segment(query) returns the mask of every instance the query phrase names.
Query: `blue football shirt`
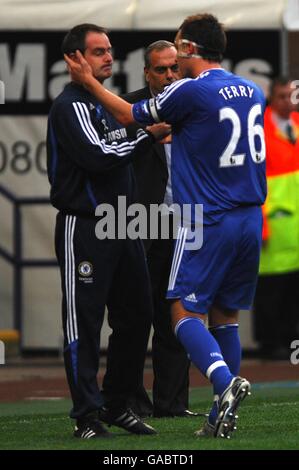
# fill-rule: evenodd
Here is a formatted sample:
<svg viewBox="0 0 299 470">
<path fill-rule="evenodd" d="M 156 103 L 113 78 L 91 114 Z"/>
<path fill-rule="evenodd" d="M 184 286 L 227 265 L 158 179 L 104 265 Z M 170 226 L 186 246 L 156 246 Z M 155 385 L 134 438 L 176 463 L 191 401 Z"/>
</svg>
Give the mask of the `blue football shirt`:
<svg viewBox="0 0 299 470">
<path fill-rule="evenodd" d="M 133 116 L 136 121 L 146 125 L 162 121 L 172 124 L 172 165 L 171 172 L 174 202 L 180 204 L 203 204 L 204 223 L 209 224 L 217 222 L 226 211 L 239 206 L 262 205 L 266 196 L 265 155 L 265 147 L 263 127 L 263 116 L 265 105 L 265 99 L 262 91 L 255 83 L 220 68 L 206 70 L 194 79 L 187 78 L 173 83 L 161 94 L 154 98 L 142 101 L 133 105 Z"/>
</svg>

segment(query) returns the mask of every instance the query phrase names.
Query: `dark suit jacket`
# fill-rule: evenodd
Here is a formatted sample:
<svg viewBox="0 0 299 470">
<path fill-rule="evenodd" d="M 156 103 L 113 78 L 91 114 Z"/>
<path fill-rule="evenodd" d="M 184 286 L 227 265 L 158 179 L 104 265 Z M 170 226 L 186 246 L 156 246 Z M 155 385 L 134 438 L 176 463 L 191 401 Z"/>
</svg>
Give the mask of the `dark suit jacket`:
<svg viewBox="0 0 299 470">
<path fill-rule="evenodd" d="M 159 204 L 163 203 L 168 177 L 168 172 L 166 158 L 163 144 L 155 143 L 150 150 L 143 155 L 138 156 L 133 162 L 137 182 L 138 194 L 138 202 L 143 204 L 148 208 L 149 204 Z M 123 98 L 130 103 L 134 103 L 144 99 L 151 98 L 149 87 L 144 88 L 122 96 Z M 128 129 L 129 134 L 140 126 L 131 125 Z"/>
<path fill-rule="evenodd" d="M 163 203 L 168 179 L 168 171 L 166 158 L 163 144 L 155 143 L 144 155 L 140 155 L 132 162 L 134 167 L 136 180 L 137 184 L 138 202 L 144 205 L 147 209 L 149 215 L 149 204 L 159 204 Z M 152 98 L 149 88 L 147 87 L 121 96 L 130 103 L 135 103 L 144 99 Z M 136 129 L 141 126 L 133 124 L 127 128 L 128 135 L 136 136 Z M 151 239 L 143 240 L 146 251 L 148 251 L 152 244 Z"/>
</svg>

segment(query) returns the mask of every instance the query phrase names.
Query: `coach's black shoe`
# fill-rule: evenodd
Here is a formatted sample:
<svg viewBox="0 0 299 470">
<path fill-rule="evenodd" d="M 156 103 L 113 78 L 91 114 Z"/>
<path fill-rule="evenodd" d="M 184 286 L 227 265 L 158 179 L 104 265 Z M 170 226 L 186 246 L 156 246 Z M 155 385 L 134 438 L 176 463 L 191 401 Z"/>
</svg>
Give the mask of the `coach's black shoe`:
<svg viewBox="0 0 299 470">
<path fill-rule="evenodd" d="M 99 411 L 99 420 L 104 422 L 109 426 L 117 426 L 124 429 L 129 432 L 140 435 L 148 435 L 157 434 L 156 430 L 152 427 L 141 420 L 139 416 L 134 413 L 130 408 L 123 410 L 110 410 L 103 406 Z"/>
<path fill-rule="evenodd" d="M 108 432 L 97 418 L 89 418 L 87 417 L 77 421 L 74 432 L 74 437 L 79 438 L 85 439 L 98 438 L 109 438 L 114 437 L 112 433 Z"/>
</svg>

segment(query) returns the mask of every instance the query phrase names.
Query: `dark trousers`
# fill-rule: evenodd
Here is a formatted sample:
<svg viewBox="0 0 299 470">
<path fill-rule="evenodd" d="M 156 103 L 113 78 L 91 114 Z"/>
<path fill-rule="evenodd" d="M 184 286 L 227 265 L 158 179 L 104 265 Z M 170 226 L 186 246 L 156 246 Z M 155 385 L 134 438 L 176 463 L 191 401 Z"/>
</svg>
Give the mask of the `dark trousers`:
<svg viewBox="0 0 299 470">
<path fill-rule="evenodd" d="M 73 418 L 78 418 L 98 409 L 105 403 L 112 408 L 126 408 L 128 398 L 136 393 L 143 371 L 150 327 L 152 319 L 152 307 L 148 273 L 143 246 L 141 240 L 98 240 L 95 235 L 96 220 L 65 215 L 58 213 L 57 218 L 55 240 L 56 252 L 61 272 L 63 330 L 64 334 L 64 355 L 66 372 L 74 407 L 69 415 Z M 100 350 L 100 333 L 106 304 L 108 308 L 108 321 L 113 331 L 109 339 L 107 366 L 107 378 L 103 384 L 104 394 L 100 392 L 97 380 Z"/>
<path fill-rule="evenodd" d="M 171 318 L 170 311 L 171 303 L 165 298 L 168 284 L 173 252 L 173 240 L 153 240 L 150 244 L 146 242 L 147 252 L 147 258 L 151 281 L 154 310 L 154 315 L 153 322 L 154 332 L 152 342 L 152 359 L 154 375 L 153 390 L 153 406 L 142 384 L 142 375 L 140 379 L 140 384 L 137 394 L 131 398 L 131 406 L 138 414 L 143 415 L 154 413 L 154 415 L 176 415 L 188 408 L 189 380 L 189 370 L 190 362 L 183 347 L 176 338 L 171 326 Z"/>
<path fill-rule="evenodd" d="M 266 353 L 270 353 L 280 348 L 284 348 L 290 351 L 290 344 L 293 340 L 298 338 L 299 332 L 299 272 L 293 272 L 284 274 L 259 276 L 254 305 L 254 335 L 262 351 Z"/>
<path fill-rule="evenodd" d="M 154 374 L 153 393 L 153 404 L 155 413 L 177 414 L 188 408 L 189 367 L 190 363 L 185 350 L 174 334 L 171 326 L 170 301 L 165 298 L 168 284 L 173 252 L 173 240 L 155 240 L 152 244 L 147 254 L 148 264 L 152 286 L 154 310 L 154 318 L 153 323 L 154 333 L 152 343 L 152 357 Z"/>
</svg>

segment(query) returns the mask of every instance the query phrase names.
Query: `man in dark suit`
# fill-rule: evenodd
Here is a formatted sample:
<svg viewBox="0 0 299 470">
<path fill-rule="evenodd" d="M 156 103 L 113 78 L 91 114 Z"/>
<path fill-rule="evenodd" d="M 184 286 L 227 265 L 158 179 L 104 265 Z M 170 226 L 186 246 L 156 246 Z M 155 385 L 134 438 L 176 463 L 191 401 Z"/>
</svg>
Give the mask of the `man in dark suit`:
<svg viewBox="0 0 299 470">
<path fill-rule="evenodd" d="M 173 416 L 195 416 L 198 414 L 188 411 L 189 361 L 185 351 L 176 338 L 171 329 L 170 310 L 170 303 L 165 299 L 173 252 L 173 239 L 146 239 L 144 242 L 152 286 L 154 313 L 153 323 L 154 331 L 152 343 L 152 356 L 154 376 L 153 391 L 153 406 L 151 403 L 142 384 L 142 377 L 138 394 L 132 400 L 131 406 L 136 413 L 143 416 L 153 413 L 154 417 Z M 160 204 L 164 202 L 168 205 L 172 205 L 172 197 L 170 171 L 171 150 L 170 143 L 163 144 L 155 143 L 147 153 L 133 162 L 138 190 L 138 202 L 144 205 L 149 212 L 150 204 Z M 165 87 L 180 78 L 176 58 L 177 52 L 172 42 L 160 40 L 148 46 L 145 52 L 145 63 L 144 72 L 148 86 L 123 96 L 127 101 L 132 103 L 155 96 L 163 91 Z M 167 216 L 172 219 L 172 213 Z"/>
</svg>

